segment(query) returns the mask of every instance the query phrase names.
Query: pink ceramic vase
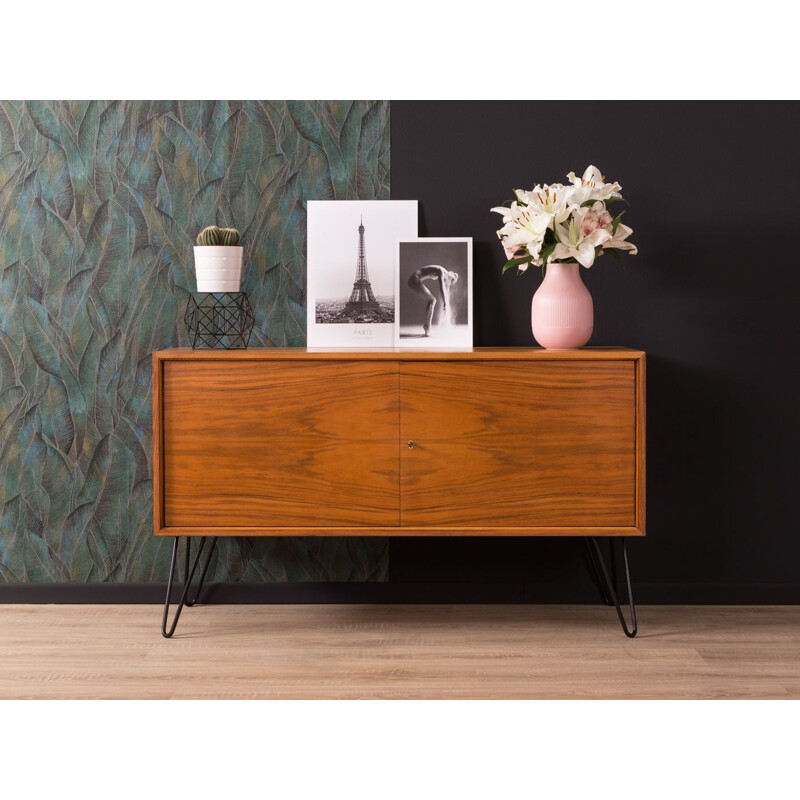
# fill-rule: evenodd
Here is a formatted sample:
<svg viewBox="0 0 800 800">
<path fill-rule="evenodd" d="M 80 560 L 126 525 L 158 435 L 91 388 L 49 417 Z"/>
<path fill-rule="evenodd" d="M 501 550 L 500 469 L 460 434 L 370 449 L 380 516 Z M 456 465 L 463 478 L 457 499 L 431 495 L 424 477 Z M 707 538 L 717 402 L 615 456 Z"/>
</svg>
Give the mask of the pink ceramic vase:
<svg viewBox="0 0 800 800">
<path fill-rule="evenodd" d="M 539 289 L 534 294 L 531 311 L 532 332 L 535 339 L 545 349 L 572 349 L 581 347 L 589 341 L 593 330 L 593 304 L 591 295 L 582 281 L 580 274 L 580 265 L 576 263 L 552 263 L 545 266 L 545 277 Z"/>
</svg>

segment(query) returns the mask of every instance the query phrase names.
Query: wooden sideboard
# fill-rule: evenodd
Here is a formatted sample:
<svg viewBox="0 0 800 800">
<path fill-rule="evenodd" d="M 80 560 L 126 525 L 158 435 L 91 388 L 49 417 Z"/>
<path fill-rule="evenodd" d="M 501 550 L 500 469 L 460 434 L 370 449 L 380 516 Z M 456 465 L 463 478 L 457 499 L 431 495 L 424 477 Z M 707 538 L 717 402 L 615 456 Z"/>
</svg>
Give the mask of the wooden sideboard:
<svg viewBox="0 0 800 800">
<path fill-rule="evenodd" d="M 465 351 L 265 349 L 235 351 L 176 349 L 153 354 L 154 452 L 154 534 L 178 537 L 257 536 L 552 536 L 625 537 L 645 534 L 645 354 L 617 347 L 548 352 L 537 348 L 476 348 Z"/>
</svg>

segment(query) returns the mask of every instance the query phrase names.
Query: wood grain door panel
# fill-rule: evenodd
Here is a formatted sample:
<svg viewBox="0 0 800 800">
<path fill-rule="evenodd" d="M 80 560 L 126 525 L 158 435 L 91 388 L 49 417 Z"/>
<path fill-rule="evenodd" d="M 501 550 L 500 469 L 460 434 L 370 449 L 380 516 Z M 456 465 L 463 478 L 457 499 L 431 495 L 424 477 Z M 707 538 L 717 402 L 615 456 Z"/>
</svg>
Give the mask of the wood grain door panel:
<svg viewBox="0 0 800 800">
<path fill-rule="evenodd" d="M 632 361 L 594 362 L 447 362 L 401 363 L 401 442 L 414 441 L 414 448 L 401 447 L 401 525 L 406 526 L 634 526 L 636 512 L 635 377 Z"/>
<path fill-rule="evenodd" d="M 163 382 L 164 478 L 165 526 L 285 526 L 392 526 L 399 525 L 398 362 L 330 361 L 186 361 L 166 361 Z"/>
</svg>

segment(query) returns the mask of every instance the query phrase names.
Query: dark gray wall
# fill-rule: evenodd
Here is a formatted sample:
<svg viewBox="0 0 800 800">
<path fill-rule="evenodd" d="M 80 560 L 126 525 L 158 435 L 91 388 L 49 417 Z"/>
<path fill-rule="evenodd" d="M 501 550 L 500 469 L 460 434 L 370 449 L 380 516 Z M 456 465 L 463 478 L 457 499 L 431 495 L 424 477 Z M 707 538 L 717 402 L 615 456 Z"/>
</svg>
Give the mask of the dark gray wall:
<svg viewBox="0 0 800 800">
<path fill-rule="evenodd" d="M 581 172 L 590 162 L 600 167 L 608 178 L 619 181 L 630 204 L 626 218 L 641 253 L 620 263 L 607 256 L 582 274 L 595 300 L 595 332 L 590 344 L 635 346 L 648 352 L 648 538 L 631 544 L 632 563 L 641 601 L 800 602 L 800 534 L 796 461 L 799 443 L 800 384 L 796 363 L 800 341 L 800 256 L 793 246 L 798 230 L 800 103 L 750 102 L 392 102 L 392 199 L 420 199 L 422 236 L 474 236 L 475 345 L 532 345 L 529 316 L 530 299 L 541 278 L 535 268 L 523 277 L 499 274 L 504 258 L 495 234 L 500 219 L 488 210 L 510 197 L 512 187 L 529 188 L 536 182 L 565 182 L 567 171 Z M 489 540 L 462 542 L 394 542 L 389 556 L 392 582 L 465 580 L 527 582 L 538 599 L 579 599 L 586 590 L 586 576 L 574 566 L 581 550 L 575 542 Z"/>
</svg>

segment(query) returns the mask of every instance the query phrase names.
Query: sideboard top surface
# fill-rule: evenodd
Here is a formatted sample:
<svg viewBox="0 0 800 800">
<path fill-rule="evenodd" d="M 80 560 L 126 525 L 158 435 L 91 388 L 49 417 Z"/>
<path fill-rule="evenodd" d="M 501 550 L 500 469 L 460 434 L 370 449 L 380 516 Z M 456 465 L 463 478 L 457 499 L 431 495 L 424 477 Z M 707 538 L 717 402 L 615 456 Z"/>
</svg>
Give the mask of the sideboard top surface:
<svg viewBox="0 0 800 800">
<path fill-rule="evenodd" d="M 153 357 L 158 360 L 201 360 L 205 361 L 228 360 L 278 360 L 305 359 L 334 360 L 338 359 L 408 361 L 498 360 L 574 360 L 583 361 L 612 360 L 639 360 L 645 355 L 643 351 L 621 347 L 593 347 L 574 350 L 547 350 L 536 347 L 479 347 L 453 350 L 434 349 L 378 348 L 306 348 L 302 347 L 272 348 L 267 347 L 242 350 L 224 350 L 179 348 L 154 352 Z"/>
</svg>

